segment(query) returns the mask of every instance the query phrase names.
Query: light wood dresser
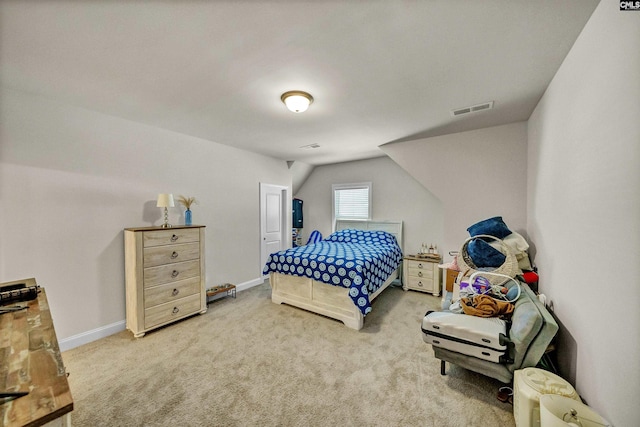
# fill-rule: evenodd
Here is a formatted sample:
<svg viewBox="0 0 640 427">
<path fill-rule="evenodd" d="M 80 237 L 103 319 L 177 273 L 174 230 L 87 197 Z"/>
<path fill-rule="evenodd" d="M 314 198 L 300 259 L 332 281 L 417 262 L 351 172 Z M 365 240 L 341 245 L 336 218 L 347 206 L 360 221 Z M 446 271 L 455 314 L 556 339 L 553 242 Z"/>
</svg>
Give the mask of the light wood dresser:
<svg viewBox="0 0 640 427">
<path fill-rule="evenodd" d="M 142 337 L 146 332 L 198 313 L 207 312 L 205 285 L 205 260 L 204 256 L 205 226 L 188 226 L 127 228 L 124 232 L 126 284 L 126 327 L 137 337 Z"/>
<path fill-rule="evenodd" d="M 410 255 L 406 255 L 403 261 L 403 288 L 406 292 L 408 289 L 431 293 L 435 296 L 439 296 L 440 288 L 440 270 L 438 267 L 438 260 L 426 259 Z"/>
</svg>

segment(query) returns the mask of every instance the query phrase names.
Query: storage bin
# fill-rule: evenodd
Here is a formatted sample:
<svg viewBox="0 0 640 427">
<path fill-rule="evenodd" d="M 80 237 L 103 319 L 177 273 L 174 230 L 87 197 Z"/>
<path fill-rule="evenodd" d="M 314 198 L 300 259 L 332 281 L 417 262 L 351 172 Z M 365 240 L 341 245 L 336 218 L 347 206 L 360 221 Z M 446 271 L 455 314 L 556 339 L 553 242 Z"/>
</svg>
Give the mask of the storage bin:
<svg viewBox="0 0 640 427">
<path fill-rule="evenodd" d="M 564 427 L 569 426 L 594 427 L 609 426 L 610 424 L 588 406 L 573 399 L 564 396 L 548 394 L 540 397 L 540 415 L 541 427 Z"/>
<path fill-rule="evenodd" d="M 575 401 L 579 402 L 580 398 L 574 388 L 564 379 L 552 373 L 542 369 L 534 368 L 526 368 L 514 371 L 514 387 L 513 406 L 515 422 L 517 427 L 540 427 L 540 412 L 539 401 L 541 396 L 548 394 L 562 395 Z"/>
</svg>

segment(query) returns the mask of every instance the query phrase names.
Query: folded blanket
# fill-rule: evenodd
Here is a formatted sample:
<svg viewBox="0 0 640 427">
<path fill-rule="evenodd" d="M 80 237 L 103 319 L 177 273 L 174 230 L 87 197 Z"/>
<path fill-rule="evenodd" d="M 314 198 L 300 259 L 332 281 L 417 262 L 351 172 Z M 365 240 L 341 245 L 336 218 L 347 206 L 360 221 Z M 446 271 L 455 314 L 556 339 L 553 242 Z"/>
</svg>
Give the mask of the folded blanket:
<svg viewBox="0 0 640 427">
<path fill-rule="evenodd" d="M 477 295 L 470 298 L 461 298 L 461 305 L 464 313 L 470 315 L 482 317 L 495 317 L 503 315 L 508 315 L 512 313 L 514 309 L 513 304 L 503 301 L 497 300 L 487 295 Z"/>
</svg>

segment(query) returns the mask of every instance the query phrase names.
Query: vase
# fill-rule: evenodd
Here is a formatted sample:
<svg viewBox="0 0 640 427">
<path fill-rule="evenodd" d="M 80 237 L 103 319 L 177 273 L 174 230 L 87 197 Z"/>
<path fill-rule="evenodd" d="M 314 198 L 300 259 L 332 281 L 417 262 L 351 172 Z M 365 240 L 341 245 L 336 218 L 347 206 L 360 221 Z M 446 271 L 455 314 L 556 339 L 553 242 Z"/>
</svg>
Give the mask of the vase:
<svg viewBox="0 0 640 427">
<path fill-rule="evenodd" d="M 185 225 L 189 226 L 192 225 L 192 213 L 190 209 L 187 209 L 185 212 Z"/>
</svg>

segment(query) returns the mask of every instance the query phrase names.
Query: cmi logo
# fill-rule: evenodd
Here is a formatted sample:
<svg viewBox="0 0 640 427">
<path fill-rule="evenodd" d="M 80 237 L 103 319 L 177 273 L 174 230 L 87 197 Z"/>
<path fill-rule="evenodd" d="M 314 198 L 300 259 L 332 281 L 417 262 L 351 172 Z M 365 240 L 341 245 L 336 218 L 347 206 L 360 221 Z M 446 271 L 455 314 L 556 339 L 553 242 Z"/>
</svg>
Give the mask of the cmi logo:
<svg viewBox="0 0 640 427">
<path fill-rule="evenodd" d="M 620 0 L 620 10 L 631 11 L 633 10 L 640 11 L 640 1 L 628 1 Z"/>
</svg>

